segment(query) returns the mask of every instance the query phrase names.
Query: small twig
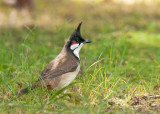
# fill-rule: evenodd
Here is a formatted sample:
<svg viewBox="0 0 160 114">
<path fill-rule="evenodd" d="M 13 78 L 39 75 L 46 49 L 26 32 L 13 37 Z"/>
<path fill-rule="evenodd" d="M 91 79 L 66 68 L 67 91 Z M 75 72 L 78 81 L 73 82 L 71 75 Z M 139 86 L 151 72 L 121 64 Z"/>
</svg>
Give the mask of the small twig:
<svg viewBox="0 0 160 114">
<path fill-rule="evenodd" d="M 152 95 L 148 96 L 148 98 L 152 98 L 156 99 L 160 98 L 160 95 L 153 95 L 151 96 Z"/>
<path fill-rule="evenodd" d="M 22 83 L 21 82 L 17 82 L 17 84 L 19 87 L 17 94 L 18 93 L 19 94 L 22 88 Z"/>
</svg>

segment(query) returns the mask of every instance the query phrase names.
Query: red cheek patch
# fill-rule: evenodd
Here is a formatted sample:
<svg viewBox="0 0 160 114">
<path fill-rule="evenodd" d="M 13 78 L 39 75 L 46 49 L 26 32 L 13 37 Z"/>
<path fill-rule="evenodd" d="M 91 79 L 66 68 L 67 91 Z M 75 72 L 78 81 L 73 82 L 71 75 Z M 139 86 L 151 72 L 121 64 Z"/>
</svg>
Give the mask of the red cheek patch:
<svg viewBox="0 0 160 114">
<path fill-rule="evenodd" d="M 72 41 L 72 45 L 73 45 L 78 43 L 76 41 Z"/>
</svg>

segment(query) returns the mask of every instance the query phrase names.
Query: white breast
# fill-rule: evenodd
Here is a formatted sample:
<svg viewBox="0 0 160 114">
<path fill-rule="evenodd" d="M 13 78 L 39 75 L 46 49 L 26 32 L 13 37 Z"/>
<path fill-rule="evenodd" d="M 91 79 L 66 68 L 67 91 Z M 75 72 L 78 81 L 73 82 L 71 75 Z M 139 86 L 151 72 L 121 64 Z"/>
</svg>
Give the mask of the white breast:
<svg viewBox="0 0 160 114">
<path fill-rule="evenodd" d="M 78 73 L 80 69 L 80 64 L 74 72 L 67 73 L 63 75 L 62 74 L 61 80 L 59 85 L 61 89 L 62 88 L 63 88 L 67 86 L 74 80 Z"/>
<path fill-rule="evenodd" d="M 76 56 L 80 59 L 79 56 L 79 52 L 81 48 L 83 45 L 83 43 L 82 43 L 77 47 L 79 48 L 76 48 L 73 52 L 75 55 Z"/>
</svg>

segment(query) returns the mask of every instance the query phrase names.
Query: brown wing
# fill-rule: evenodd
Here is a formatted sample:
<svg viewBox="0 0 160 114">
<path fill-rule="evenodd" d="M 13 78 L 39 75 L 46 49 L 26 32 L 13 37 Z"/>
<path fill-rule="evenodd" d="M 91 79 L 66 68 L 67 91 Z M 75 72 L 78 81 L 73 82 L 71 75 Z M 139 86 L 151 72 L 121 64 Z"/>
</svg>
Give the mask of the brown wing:
<svg viewBox="0 0 160 114">
<path fill-rule="evenodd" d="M 58 76 L 60 76 L 65 73 L 72 72 L 77 69 L 78 65 L 78 63 L 75 58 L 69 58 L 71 59 L 67 58 L 69 59 L 66 58 L 65 60 L 60 60 L 62 59 L 57 60 L 60 62 L 58 63 L 54 63 L 57 62 L 56 60 L 50 63 L 43 71 L 41 75 L 41 77 L 38 81 L 42 79 L 45 80 L 43 79 L 50 78 L 54 78 Z M 58 65 L 55 65 L 56 64 Z"/>
</svg>

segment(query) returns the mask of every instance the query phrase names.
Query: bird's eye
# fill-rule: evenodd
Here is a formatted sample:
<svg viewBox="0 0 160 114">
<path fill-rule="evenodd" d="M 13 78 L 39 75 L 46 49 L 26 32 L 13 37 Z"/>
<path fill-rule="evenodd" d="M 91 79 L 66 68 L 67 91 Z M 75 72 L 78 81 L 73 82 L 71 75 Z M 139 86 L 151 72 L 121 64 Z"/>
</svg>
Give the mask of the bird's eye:
<svg viewBox="0 0 160 114">
<path fill-rule="evenodd" d="M 79 42 L 80 42 L 78 38 L 76 41 Z"/>
</svg>

